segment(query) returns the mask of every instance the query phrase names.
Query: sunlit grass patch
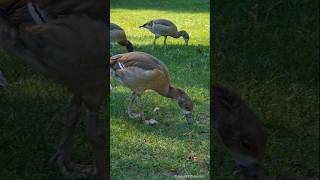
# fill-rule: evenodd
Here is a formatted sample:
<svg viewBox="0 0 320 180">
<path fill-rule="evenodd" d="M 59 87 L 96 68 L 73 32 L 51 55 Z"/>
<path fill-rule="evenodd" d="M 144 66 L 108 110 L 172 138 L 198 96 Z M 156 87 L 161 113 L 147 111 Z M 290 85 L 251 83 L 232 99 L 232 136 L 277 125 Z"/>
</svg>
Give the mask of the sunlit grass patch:
<svg viewBox="0 0 320 180">
<path fill-rule="evenodd" d="M 158 119 L 161 123 L 156 126 L 145 126 L 137 120 L 129 119 L 126 113 L 128 102 L 132 92 L 114 80 L 111 81 L 114 87 L 111 96 L 111 156 L 112 162 L 111 171 L 112 178 L 117 179 L 174 179 L 174 175 L 201 175 L 207 179 L 209 175 L 209 58 L 209 11 L 196 12 L 180 11 L 174 11 L 166 8 L 160 9 L 146 5 L 140 9 L 132 9 L 129 7 L 119 7 L 116 1 L 111 1 L 111 22 L 118 24 L 125 30 L 128 38 L 132 43 L 136 51 L 146 52 L 158 58 L 167 65 L 171 78 L 172 85 L 180 88 L 186 91 L 192 99 L 194 104 L 194 124 L 188 125 L 185 119 L 181 114 L 180 110 L 176 102 L 167 98 L 161 96 L 154 92 L 146 92 L 142 97 L 146 117 Z M 189 46 L 185 46 L 182 38 L 176 39 L 168 37 L 167 44 L 167 49 L 163 49 L 163 38 L 158 38 L 156 48 L 152 51 L 152 43 L 154 36 L 150 31 L 138 27 L 148 21 L 157 18 L 163 18 L 168 19 L 176 24 L 179 30 L 186 30 L 190 35 Z M 112 54 L 122 53 L 126 53 L 126 48 L 116 45 L 112 50 Z M 192 6 L 198 1 L 190 1 L 184 6 Z M 135 3 L 127 0 L 128 6 Z M 177 2 L 172 2 L 171 6 L 175 6 Z M 158 106 L 159 111 L 152 111 Z M 201 53 L 197 53 L 197 49 L 201 49 Z M 117 8 L 112 9 L 114 3 Z M 209 6 L 209 0 L 206 5 Z"/>
</svg>

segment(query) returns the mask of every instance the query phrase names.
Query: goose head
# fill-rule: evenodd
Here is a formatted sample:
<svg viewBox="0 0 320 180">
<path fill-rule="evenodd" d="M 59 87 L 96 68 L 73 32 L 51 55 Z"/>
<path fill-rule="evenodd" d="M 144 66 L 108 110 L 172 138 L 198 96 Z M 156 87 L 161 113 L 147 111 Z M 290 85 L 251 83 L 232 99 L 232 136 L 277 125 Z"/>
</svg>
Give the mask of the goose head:
<svg viewBox="0 0 320 180">
<path fill-rule="evenodd" d="M 231 152 L 231 153 L 235 160 L 244 177 L 244 180 L 262 180 L 263 172 L 263 167 L 262 162 L 264 151 L 264 146 L 262 143 L 256 142 L 250 142 L 251 140 L 244 139 L 239 141 L 239 146 L 240 149 L 235 148 L 233 152 Z"/>
<path fill-rule="evenodd" d="M 178 33 L 183 37 L 183 38 L 185 42 L 185 45 L 188 45 L 189 38 L 190 38 L 188 33 L 185 31 L 183 30 Z"/>
<path fill-rule="evenodd" d="M 190 97 L 182 90 L 177 88 L 176 93 L 177 91 L 176 96 L 177 96 L 176 99 L 179 106 L 182 110 L 182 113 L 186 119 L 188 123 L 192 123 L 192 117 L 193 105 Z"/>
</svg>

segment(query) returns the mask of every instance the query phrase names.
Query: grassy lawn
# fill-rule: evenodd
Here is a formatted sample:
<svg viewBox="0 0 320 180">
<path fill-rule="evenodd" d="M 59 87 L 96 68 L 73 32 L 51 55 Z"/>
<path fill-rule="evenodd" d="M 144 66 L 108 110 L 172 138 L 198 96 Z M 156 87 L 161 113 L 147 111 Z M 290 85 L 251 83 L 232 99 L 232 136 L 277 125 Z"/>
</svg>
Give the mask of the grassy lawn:
<svg viewBox="0 0 320 180">
<path fill-rule="evenodd" d="M 64 179 L 59 172 L 50 170 L 48 166 L 48 161 L 51 156 L 55 152 L 61 138 L 65 108 L 70 94 L 63 88 L 46 79 L 38 74 L 35 74 L 28 66 L 24 66 L 23 62 L 0 51 L 0 68 L 6 77 L 9 84 L 8 91 L 0 93 L 0 179 L 26 179 L 35 180 Z M 88 161 L 91 152 L 86 144 L 86 139 L 84 126 L 83 123 L 77 131 L 77 142 L 75 158 L 80 158 Z"/>
<path fill-rule="evenodd" d="M 194 121 L 193 125 L 188 125 L 182 116 L 180 110 L 175 102 L 152 92 L 145 93 L 142 99 L 145 106 L 145 113 L 147 118 L 155 118 L 161 122 L 156 126 L 147 126 L 140 123 L 136 120 L 129 119 L 126 113 L 128 101 L 131 94 L 130 90 L 122 86 L 113 79 L 112 84 L 114 88 L 111 94 L 111 171 L 112 179 L 174 179 L 174 175 L 198 175 L 208 179 L 209 173 L 209 78 L 209 1 L 190 0 L 181 2 L 168 0 L 155 2 L 150 0 L 133 1 L 127 0 L 120 1 L 111 0 L 111 22 L 118 24 L 125 30 L 129 40 L 133 43 L 135 50 L 146 52 L 162 60 L 168 67 L 171 77 L 172 84 L 185 90 L 190 96 L 194 103 Z M 163 38 L 158 38 L 156 48 L 152 51 L 152 43 L 154 36 L 148 30 L 137 27 L 154 18 L 167 18 L 174 22 L 180 30 L 186 30 L 190 35 L 189 46 L 184 46 L 184 39 L 167 38 L 168 49 L 162 49 Z M 113 54 L 126 52 L 125 47 L 117 45 L 111 50 Z M 161 109 L 156 112 L 152 111 L 156 107 Z"/>
<path fill-rule="evenodd" d="M 266 129 L 268 138 L 265 179 L 272 180 L 292 179 L 297 180 L 319 179 L 319 30 L 319 2 L 314 0 L 298 1 L 259 1 L 258 5 L 252 1 L 232 1 L 228 0 L 215 2 L 215 30 L 214 43 L 215 49 L 213 74 L 212 79 L 233 89 L 244 98 L 256 113 Z M 111 22 L 116 23 L 125 29 L 129 40 L 133 43 L 135 50 L 150 53 L 164 62 L 168 67 L 173 85 L 185 89 L 194 102 L 194 123 L 188 126 L 176 103 L 153 92 L 146 93 L 142 98 L 145 108 L 146 117 L 158 119 L 161 124 L 154 126 L 147 126 L 128 118 L 126 110 L 131 91 L 112 79 L 113 90 L 111 94 L 111 179 L 174 179 L 174 175 L 189 175 L 202 176 L 207 180 L 209 175 L 209 34 L 209 0 L 162 1 L 141 0 L 137 1 L 123 0 L 111 0 Z M 62 87 L 35 73 L 19 60 L 0 51 L 0 69 L 7 78 L 9 85 L 8 91 L 0 93 L 0 179 L 55 180 L 64 179 L 59 172 L 50 170 L 46 162 L 56 150 L 61 138 L 64 114 L 70 94 Z M 184 46 L 183 39 L 167 38 L 168 49 L 162 49 L 163 38 L 158 38 L 156 48 L 151 50 L 153 36 L 148 30 L 137 28 L 149 20 L 160 17 L 170 19 L 182 30 L 186 30 L 190 35 L 189 46 Z M 220 143 L 215 143 L 214 153 L 215 165 L 212 169 L 216 179 L 239 179 L 239 173 L 235 173 L 236 167 L 228 152 Z M 76 161 L 90 161 L 91 151 L 87 141 L 84 121 L 76 131 L 76 141 L 74 156 Z M 127 52 L 124 47 L 117 45 L 111 50 L 113 54 Z M 161 109 L 156 112 L 152 111 L 156 107 Z"/>
<path fill-rule="evenodd" d="M 268 141 L 268 147 L 266 161 L 266 175 L 264 179 L 272 180 L 276 179 L 309 180 L 319 179 L 319 45 L 319 1 L 259 1 L 258 5 L 253 1 L 246 0 L 237 2 L 229 1 L 215 1 L 215 31 L 214 44 L 216 49 L 213 73 L 213 79 L 230 87 L 243 97 L 257 114 L 267 131 Z M 230 156 L 218 142 L 215 149 L 215 166 L 213 170 L 217 179 L 239 179 L 239 174 L 233 173 L 236 168 Z"/>
</svg>

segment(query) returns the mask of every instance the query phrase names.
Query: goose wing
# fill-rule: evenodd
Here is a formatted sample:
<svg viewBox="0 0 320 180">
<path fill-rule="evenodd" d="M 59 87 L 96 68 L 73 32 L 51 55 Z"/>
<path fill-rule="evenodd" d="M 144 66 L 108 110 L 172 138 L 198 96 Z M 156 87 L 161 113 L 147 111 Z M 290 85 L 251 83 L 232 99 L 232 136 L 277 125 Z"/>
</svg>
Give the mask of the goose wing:
<svg viewBox="0 0 320 180">
<path fill-rule="evenodd" d="M 170 82 L 169 75 L 167 68 L 163 63 L 154 57 L 148 54 L 141 52 L 132 52 L 130 53 L 120 54 L 112 57 L 110 61 L 110 68 L 115 72 L 114 74 L 118 80 L 131 89 L 136 92 L 143 91 L 147 89 L 151 89 L 160 92 L 169 87 Z M 124 66 L 123 70 L 120 66 Z"/>
<path fill-rule="evenodd" d="M 110 23 L 110 28 L 111 32 L 113 30 L 123 30 L 119 25 L 112 23 Z"/>
<path fill-rule="evenodd" d="M 171 21 L 164 19 L 156 19 L 158 20 L 154 20 L 153 23 L 152 27 L 153 31 L 154 32 L 161 35 L 168 36 L 172 36 L 177 32 L 177 28 L 175 24 L 174 25 Z"/>
</svg>

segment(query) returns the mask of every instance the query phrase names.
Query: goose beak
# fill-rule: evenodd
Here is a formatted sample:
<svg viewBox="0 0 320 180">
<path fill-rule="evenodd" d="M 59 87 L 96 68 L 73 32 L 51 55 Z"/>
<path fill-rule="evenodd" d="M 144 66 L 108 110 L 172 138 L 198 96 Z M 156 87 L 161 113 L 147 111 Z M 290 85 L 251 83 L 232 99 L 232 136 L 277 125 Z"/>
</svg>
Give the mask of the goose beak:
<svg viewBox="0 0 320 180">
<path fill-rule="evenodd" d="M 192 117 L 192 112 L 190 111 L 183 110 L 183 112 L 182 112 L 188 123 L 191 124 L 193 120 Z"/>
</svg>

